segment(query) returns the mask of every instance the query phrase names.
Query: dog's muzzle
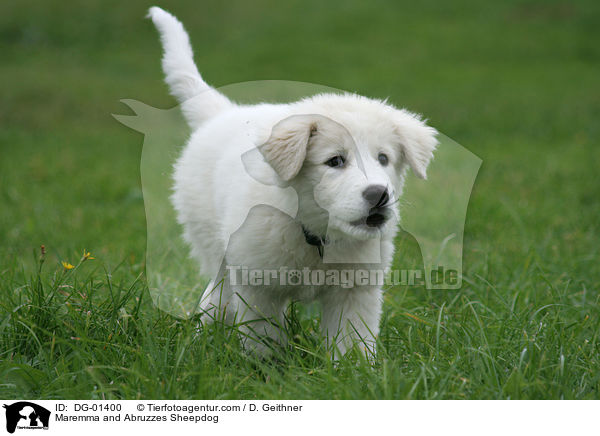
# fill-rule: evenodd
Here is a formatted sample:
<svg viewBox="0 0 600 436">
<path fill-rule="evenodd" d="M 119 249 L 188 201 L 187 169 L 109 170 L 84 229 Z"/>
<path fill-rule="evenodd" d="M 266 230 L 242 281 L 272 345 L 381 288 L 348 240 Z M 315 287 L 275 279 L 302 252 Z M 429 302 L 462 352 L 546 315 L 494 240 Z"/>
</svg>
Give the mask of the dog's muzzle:
<svg viewBox="0 0 600 436">
<path fill-rule="evenodd" d="M 389 211 L 387 207 L 374 207 L 369 210 L 369 214 L 363 217 L 358 220 L 351 222 L 352 225 L 358 226 L 365 225 L 371 228 L 379 228 L 383 226 L 389 217 Z"/>
<path fill-rule="evenodd" d="M 363 197 L 371 207 L 367 216 L 350 223 L 353 225 L 365 225 L 372 228 L 379 228 L 384 225 L 389 217 L 389 212 L 387 206 L 390 200 L 390 196 L 386 186 L 382 185 L 370 185 L 362 193 Z"/>
</svg>

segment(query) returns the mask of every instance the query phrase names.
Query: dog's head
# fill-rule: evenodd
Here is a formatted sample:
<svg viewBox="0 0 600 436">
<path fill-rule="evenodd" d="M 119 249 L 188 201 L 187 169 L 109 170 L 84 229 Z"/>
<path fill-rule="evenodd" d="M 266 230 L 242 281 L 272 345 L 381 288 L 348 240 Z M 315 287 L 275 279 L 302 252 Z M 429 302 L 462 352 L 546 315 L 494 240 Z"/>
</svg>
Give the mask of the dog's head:
<svg viewBox="0 0 600 436">
<path fill-rule="evenodd" d="M 299 201 L 298 219 L 310 232 L 336 239 L 349 236 L 360 239 L 373 237 L 392 228 L 398 221 L 398 199 L 402 192 L 405 172 L 409 166 L 419 178 L 426 178 L 426 171 L 437 143 L 435 129 L 426 125 L 418 116 L 375 100 L 352 96 L 336 96 L 313 106 L 318 113 L 294 115 L 282 120 L 273 127 L 270 137 L 260 150 L 264 158 L 272 167 L 282 181 L 295 188 Z M 346 98 L 350 101 L 336 101 Z"/>
</svg>

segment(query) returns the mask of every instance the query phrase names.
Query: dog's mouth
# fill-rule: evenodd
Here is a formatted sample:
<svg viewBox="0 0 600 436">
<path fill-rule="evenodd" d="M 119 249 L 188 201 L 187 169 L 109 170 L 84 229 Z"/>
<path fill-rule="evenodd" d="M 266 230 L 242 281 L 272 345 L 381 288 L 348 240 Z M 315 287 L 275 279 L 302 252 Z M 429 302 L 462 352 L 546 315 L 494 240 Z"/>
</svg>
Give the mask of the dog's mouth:
<svg viewBox="0 0 600 436">
<path fill-rule="evenodd" d="M 380 207 L 376 207 L 369 210 L 369 214 L 357 220 L 350 223 L 351 225 L 358 226 L 366 226 L 370 228 L 377 229 L 382 227 L 388 219 L 388 215 L 386 209 Z"/>
</svg>

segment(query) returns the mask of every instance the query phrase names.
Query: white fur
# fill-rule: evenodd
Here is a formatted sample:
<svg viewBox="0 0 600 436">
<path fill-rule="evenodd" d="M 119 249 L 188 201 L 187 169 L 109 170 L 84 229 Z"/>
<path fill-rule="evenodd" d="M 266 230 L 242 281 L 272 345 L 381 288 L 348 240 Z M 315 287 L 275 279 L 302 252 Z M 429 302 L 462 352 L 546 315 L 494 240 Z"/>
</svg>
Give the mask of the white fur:
<svg viewBox="0 0 600 436">
<path fill-rule="evenodd" d="M 411 112 L 398 109 L 384 102 L 355 95 L 322 94 L 290 104 L 263 104 L 248 106 L 234 104 L 203 81 L 194 64 L 188 37 L 179 20 L 155 6 L 149 14 L 161 34 L 164 50 L 163 67 L 171 92 L 180 102 L 193 133 L 175 167 L 172 200 L 193 256 L 199 261 L 201 272 L 218 280 L 226 264 L 262 270 L 281 268 L 323 270 L 389 269 L 392 259 L 399 215 L 395 204 L 388 220 L 380 229 L 356 223 L 367 215 L 370 207 L 361 193 L 369 186 L 375 184 L 387 186 L 393 201 L 401 194 L 406 168 L 410 167 L 417 176 L 424 178 L 436 144 L 436 131 Z M 259 319 L 243 327 L 252 337 L 264 335 L 285 342 L 276 324 L 283 323 L 286 306 L 292 300 L 321 301 L 323 333 L 342 355 L 354 341 L 360 340 L 373 351 L 381 310 L 382 290 L 377 286 L 355 286 L 350 289 L 332 286 L 280 286 L 276 283 L 268 286 L 229 286 L 226 279 L 224 286 L 212 292 L 207 288 L 202 305 L 209 319 L 212 310 L 225 310 L 228 320 L 246 321 Z M 327 235 L 326 256 L 321 258 L 316 247 L 307 244 L 302 231 L 302 224 L 314 235 Z M 340 152 L 347 158 L 344 168 L 331 168 L 323 163 Z M 259 352 L 267 350 L 257 341 L 248 341 L 245 345 Z M 377 160 L 379 152 L 389 156 L 390 165 L 382 166 Z"/>
</svg>

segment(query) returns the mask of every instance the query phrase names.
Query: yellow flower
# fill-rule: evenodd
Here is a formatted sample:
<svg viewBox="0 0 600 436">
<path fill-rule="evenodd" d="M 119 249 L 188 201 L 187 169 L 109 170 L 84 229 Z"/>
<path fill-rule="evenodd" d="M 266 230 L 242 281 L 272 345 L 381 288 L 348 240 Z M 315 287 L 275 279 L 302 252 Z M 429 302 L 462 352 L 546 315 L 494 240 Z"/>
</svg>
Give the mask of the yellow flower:
<svg viewBox="0 0 600 436">
<path fill-rule="evenodd" d="M 66 261 L 62 261 L 61 263 L 65 270 L 70 270 L 74 268 L 75 268 L 75 266 Z"/>
<path fill-rule="evenodd" d="M 84 248 L 83 256 L 82 260 L 84 261 L 90 259 L 88 260 L 92 260 L 96 258 L 92 256 L 91 257 L 91 253 L 86 251 Z"/>
</svg>

